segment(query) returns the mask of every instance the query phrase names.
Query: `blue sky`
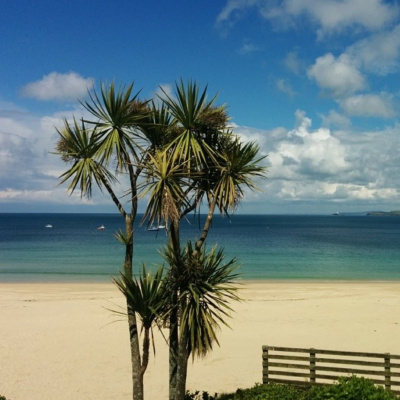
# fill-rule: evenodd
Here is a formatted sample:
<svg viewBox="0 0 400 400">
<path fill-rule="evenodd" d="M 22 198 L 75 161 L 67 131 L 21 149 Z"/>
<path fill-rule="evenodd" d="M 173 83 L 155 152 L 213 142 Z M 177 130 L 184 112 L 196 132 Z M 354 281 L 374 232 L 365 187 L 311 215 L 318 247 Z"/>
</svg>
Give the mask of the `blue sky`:
<svg viewBox="0 0 400 400">
<path fill-rule="evenodd" d="M 227 104 L 234 130 L 245 140 L 257 141 L 263 154 L 267 154 L 268 179 L 260 182 L 261 193 L 249 193 L 237 212 L 241 213 L 320 214 L 337 212 L 400 209 L 400 106 L 400 5 L 395 1 L 373 0 L 308 0 L 140 1 L 128 0 L 108 1 L 42 0 L 38 2 L 22 0 L 2 2 L 0 21 L 0 206 L 0 212 L 115 212 L 114 207 L 106 196 L 96 192 L 91 202 L 67 194 L 65 186 L 58 186 L 58 177 L 66 167 L 52 152 L 57 139 L 56 128 L 64 117 L 83 116 L 83 111 L 77 99 L 85 99 L 87 89 L 103 82 L 134 83 L 144 99 L 151 97 L 160 89 L 172 90 L 175 81 L 191 79 L 208 86 L 210 97 L 219 92 L 218 103 Z"/>
</svg>

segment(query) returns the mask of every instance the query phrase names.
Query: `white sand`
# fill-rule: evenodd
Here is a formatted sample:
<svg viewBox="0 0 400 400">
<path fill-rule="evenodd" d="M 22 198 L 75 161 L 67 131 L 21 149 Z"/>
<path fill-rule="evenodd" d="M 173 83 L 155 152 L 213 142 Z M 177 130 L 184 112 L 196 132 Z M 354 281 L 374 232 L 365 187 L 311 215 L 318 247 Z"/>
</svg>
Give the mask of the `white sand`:
<svg viewBox="0 0 400 400">
<path fill-rule="evenodd" d="M 69 400 L 73 399 L 92 400 L 131 400 L 131 379 L 128 331 L 126 321 L 108 310 L 123 310 L 124 298 L 112 284 L 83 284 L 0 284 L 0 394 L 11 400 Z M 329 349 L 400 353 L 400 282 L 350 282 L 264 282 L 266 283 L 245 283 L 242 294 L 246 301 L 234 305 L 236 312 L 230 322 L 232 329 L 223 328 L 220 334 L 220 345 L 206 359 L 190 363 L 188 389 L 206 390 L 210 393 L 232 391 L 239 387 L 249 387 L 261 381 L 261 346 L 266 345 L 325 348 Z M 145 395 L 147 400 L 168 399 L 168 351 L 160 334 L 156 336 L 157 357 L 152 356 L 146 376 Z"/>
</svg>

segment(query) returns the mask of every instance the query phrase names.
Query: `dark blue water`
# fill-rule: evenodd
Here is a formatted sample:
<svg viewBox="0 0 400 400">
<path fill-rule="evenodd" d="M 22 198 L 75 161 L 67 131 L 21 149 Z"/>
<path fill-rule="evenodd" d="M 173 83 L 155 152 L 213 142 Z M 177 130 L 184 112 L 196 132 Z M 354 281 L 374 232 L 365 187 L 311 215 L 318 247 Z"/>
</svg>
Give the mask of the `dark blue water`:
<svg viewBox="0 0 400 400">
<path fill-rule="evenodd" d="M 315 280 L 400 280 L 400 217 L 356 216 L 327 216 L 237 215 L 229 219 L 216 216 L 208 240 L 209 249 L 215 243 L 225 248 L 227 259 L 236 257 L 241 265 L 240 271 L 242 279 L 253 280 L 281 279 L 286 280 L 306 279 Z M 121 215 L 114 214 L 0 214 L 0 281 L 23 281 L 108 280 L 121 269 L 125 249 L 114 239 L 114 233 L 124 227 Z M 162 261 L 158 252 L 166 242 L 165 232 L 150 232 L 143 226 L 135 225 L 135 244 L 134 267 L 136 271 L 144 261 L 149 268 Z M 190 218 L 182 227 L 182 235 L 187 238 L 197 238 L 201 232 L 199 222 Z M 99 225 L 105 225 L 106 231 L 97 231 Z M 46 224 L 51 224 L 53 228 L 45 228 Z"/>
</svg>

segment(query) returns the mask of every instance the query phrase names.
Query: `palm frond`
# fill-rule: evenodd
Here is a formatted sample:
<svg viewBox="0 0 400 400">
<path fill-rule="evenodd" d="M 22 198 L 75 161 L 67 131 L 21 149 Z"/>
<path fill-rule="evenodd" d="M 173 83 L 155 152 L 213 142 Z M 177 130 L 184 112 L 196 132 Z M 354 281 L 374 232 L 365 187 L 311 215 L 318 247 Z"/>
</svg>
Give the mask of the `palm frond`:
<svg viewBox="0 0 400 400">
<path fill-rule="evenodd" d="M 258 157 L 259 150 L 259 146 L 253 142 L 244 144 L 238 140 L 233 140 L 226 148 L 223 153 L 223 159 L 220 163 L 220 175 L 216 180 L 212 195 L 216 198 L 217 204 L 220 210 L 224 212 L 228 209 L 234 210 L 238 202 L 244 196 L 244 188 L 246 187 L 252 190 L 258 190 L 254 180 L 257 177 L 265 177 L 266 168 L 260 164 L 265 156 Z"/>
<path fill-rule="evenodd" d="M 116 285 L 126 298 L 128 306 L 131 310 L 139 315 L 143 329 L 150 329 L 159 317 L 159 312 L 164 306 L 165 291 L 163 289 L 163 267 L 160 268 L 154 273 L 147 271 L 145 265 L 143 265 L 142 270 L 138 278 L 137 278 L 125 273 L 120 273 L 120 277 L 112 279 Z"/>
<path fill-rule="evenodd" d="M 177 124 L 181 129 L 176 131 L 176 138 L 170 143 L 169 148 L 173 153 L 173 158 L 175 162 L 180 162 L 185 159 L 187 170 L 193 169 L 192 164 L 196 165 L 206 163 L 208 154 L 209 158 L 214 156 L 214 150 L 204 139 L 201 128 L 204 126 L 206 111 L 211 109 L 218 95 L 215 95 L 209 102 L 207 99 L 207 86 L 201 91 L 199 85 L 195 82 L 190 81 L 185 85 L 182 79 L 175 85 L 176 98 L 171 97 L 163 88 L 160 88 L 163 94 L 160 98 L 166 105 L 173 118 L 173 122 Z"/>
<path fill-rule="evenodd" d="M 117 233 L 114 234 L 114 237 L 122 244 L 126 246 L 127 246 L 131 243 L 132 239 L 131 235 L 129 235 L 125 232 L 120 229 Z"/>
<path fill-rule="evenodd" d="M 143 106 L 145 103 L 138 101 L 139 92 L 133 94 L 133 83 L 127 87 L 121 86 L 116 90 L 115 83 L 108 85 L 102 84 L 100 95 L 95 91 L 89 92 L 90 102 L 82 102 L 83 107 L 91 113 L 97 120 L 85 120 L 85 122 L 95 126 L 99 144 L 98 151 L 98 155 L 102 157 L 102 162 L 107 163 L 116 158 L 119 171 L 125 170 L 131 162 L 131 155 L 137 160 L 139 157 L 137 152 L 140 147 L 137 141 L 141 137 L 138 133 L 140 129 L 137 129 L 149 113 L 148 108 Z M 142 106 L 136 107 L 137 103 Z"/>
<path fill-rule="evenodd" d="M 149 201 L 144 214 L 143 220 L 147 219 L 149 224 L 156 222 L 158 225 L 162 220 L 166 222 L 179 219 L 179 211 L 180 207 L 185 206 L 187 201 L 184 190 L 188 183 L 189 178 L 186 171 L 182 171 L 182 166 L 173 162 L 167 151 L 158 151 L 153 155 L 149 155 L 148 163 L 146 167 L 147 173 L 147 180 L 144 185 L 140 197 L 149 196 Z"/>
<path fill-rule="evenodd" d="M 72 166 L 59 177 L 61 179 L 60 184 L 61 184 L 71 179 L 68 189 L 72 194 L 78 186 L 82 196 L 86 196 L 90 199 L 94 182 L 101 190 L 104 184 L 111 184 L 117 181 L 114 175 L 95 158 L 98 150 L 98 143 L 95 131 L 86 128 L 84 121 L 80 125 L 74 118 L 72 126 L 67 120 L 64 120 L 64 127 L 57 131 L 59 135 L 59 139 L 56 148 L 64 161 L 68 163 L 72 163 Z"/>
<path fill-rule="evenodd" d="M 230 303 L 241 299 L 237 294 L 238 287 L 236 280 L 239 275 L 235 272 L 238 266 L 235 258 L 225 263 L 224 251 L 214 246 L 208 254 L 205 249 L 193 257 L 194 251 L 193 244 L 189 241 L 185 247 L 184 254 L 186 267 L 184 271 L 178 271 L 179 291 L 179 303 L 181 308 L 180 329 L 180 339 L 187 338 L 187 352 L 193 356 L 203 356 L 212 349 L 214 343 L 218 343 L 217 332 L 221 324 L 229 326 L 226 318 L 230 318 L 232 310 Z"/>
</svg>

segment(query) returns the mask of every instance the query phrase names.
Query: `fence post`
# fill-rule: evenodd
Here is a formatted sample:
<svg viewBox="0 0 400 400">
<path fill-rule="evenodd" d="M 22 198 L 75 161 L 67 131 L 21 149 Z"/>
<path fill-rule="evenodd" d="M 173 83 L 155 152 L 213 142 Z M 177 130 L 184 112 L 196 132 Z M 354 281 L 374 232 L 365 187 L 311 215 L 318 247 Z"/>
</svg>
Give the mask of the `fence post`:
<svg viewBox="0 0 400 400">
<path fill-rule="evenodd" d="M 269 361 L 269 357 L 268 348 L 269 347 L 265 346 L 263 348 L 263 383 L 265 384 L 269 384 L 268 379 L 269 365 L 268 367 Z M 265 364 L 264 362 L 265 360 Z"/>
<path fill-rule="evenodd" d="M 390 390 L 391 388 L 391 366 L 390 355 L 389 353 L 385 353 L 384 360 L 385 379 L 385 389 Z"/>
<path fill-rule="evenodd" d="M 316 378 L 315 374 L 316 374 L 315 368 L 316 364 L 315 359 L 316 354 L 315 349 L 311 348 L 310 351 L 310 383 L 313 384 L 316 382 Z"/>
</svg>

